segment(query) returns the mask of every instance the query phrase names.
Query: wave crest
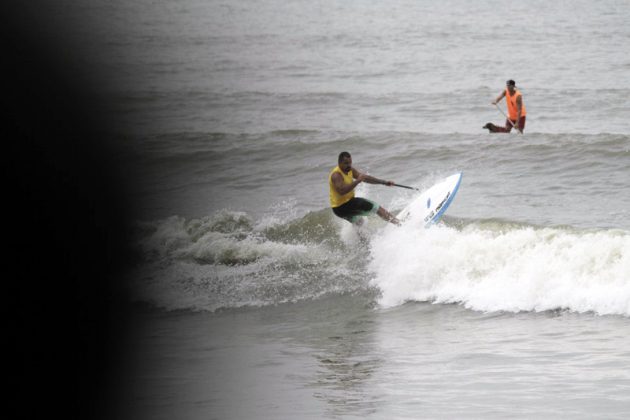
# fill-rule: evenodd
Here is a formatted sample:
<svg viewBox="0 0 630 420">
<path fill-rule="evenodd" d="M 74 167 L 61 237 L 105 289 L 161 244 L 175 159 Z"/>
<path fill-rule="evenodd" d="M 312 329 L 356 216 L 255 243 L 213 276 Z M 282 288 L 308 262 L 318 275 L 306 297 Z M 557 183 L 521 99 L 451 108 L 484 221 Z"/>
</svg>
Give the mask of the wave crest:
<svg viewBox="0 0 630 420">
<path fill-rule="evenodd" d="M 444 226 L 424 231 L 386 230 L 373 245 L 370 270 L 376 274 L 372 283 L 383 291 L 379 302 L 384 306 L 395 306 L 408 301 L 427 301 L 437 303 L 459 303 L 471 309 L 483 311 L 541 311 L 563 309 L 578 312 L 592 312 L 602 315 L 612 314 L 630 316 L 630 233 L 619 230 L 581 231 L 570 228 L 544 228 L 492 221 L 466 224 L 458 229 Z"/>
</svg>

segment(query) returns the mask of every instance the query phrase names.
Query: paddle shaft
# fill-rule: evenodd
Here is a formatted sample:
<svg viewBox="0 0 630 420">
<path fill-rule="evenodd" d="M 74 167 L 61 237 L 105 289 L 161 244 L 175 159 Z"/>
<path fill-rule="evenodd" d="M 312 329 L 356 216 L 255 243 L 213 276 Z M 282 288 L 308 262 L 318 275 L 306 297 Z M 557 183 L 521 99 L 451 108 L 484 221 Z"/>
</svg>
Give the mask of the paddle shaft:
<svg viewBox="0 0 630 420">
<path fill-rule="evenodd" d="M 392 186 L 400 187 L 401 188 L 410 189 L 418 191 L 422 191 L 417 188 L 409 186 L 393 183 Z M 385 181 L 378 182 L 383 185 L 387 185 L 387 182 Z"/>
<path fill-rule="evenodd" d="M 397 184 L 393 184 L 393 186 L 394 186 L 402 188 L 410 189 L 418 191 L 420 191 L 419 189 L 409 186 Z"/>
</svg>

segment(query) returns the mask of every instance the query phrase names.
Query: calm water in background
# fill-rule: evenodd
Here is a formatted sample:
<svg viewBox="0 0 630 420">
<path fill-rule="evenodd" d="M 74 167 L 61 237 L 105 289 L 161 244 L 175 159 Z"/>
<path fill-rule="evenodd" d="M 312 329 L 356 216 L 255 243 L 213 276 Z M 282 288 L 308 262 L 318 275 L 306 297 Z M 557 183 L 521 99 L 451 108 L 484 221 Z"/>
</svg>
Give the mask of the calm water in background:
<svg viewBox="0 0 630 420">
<path fill-rule="evenodd" d="M 138 333 L 129 354 L 126 395 L 120 403 L 121 418 L 259 418 L 628 418 L 630 411 L 630 108 L 629 2 L 622 1 L 526 1 L 515 4 L 496 1 L 200 1 L 159 2 L 136 0 L 129 2 L 93 2 L 54 12 L 85 51 L 85 60 L 108 76 L 100 91 L 121 126 L 112 132 L 137 210 L 134 265 L 126 281 L 138 306 Z M 378 177 L 424 188 L 457 171 L 464 171 L 463 184 L 441 227 L 421 232 L 397 229 L 372 219 L 367 224 L 368 241 L 359 243 L 354 229 L 334 218 L 327 205 L 327 176 L 341 150 L 350 150 L 357 166 Z M 490 135 L 480 128 L 487 122 L 503 123 L 503 116 L 490 104 L 510 77 L 516 80 L 529 111 L 525 134 Z M 415 196 L 403 189 L 361 185 L 358 192 L 396 212 Z"/>
</svg>

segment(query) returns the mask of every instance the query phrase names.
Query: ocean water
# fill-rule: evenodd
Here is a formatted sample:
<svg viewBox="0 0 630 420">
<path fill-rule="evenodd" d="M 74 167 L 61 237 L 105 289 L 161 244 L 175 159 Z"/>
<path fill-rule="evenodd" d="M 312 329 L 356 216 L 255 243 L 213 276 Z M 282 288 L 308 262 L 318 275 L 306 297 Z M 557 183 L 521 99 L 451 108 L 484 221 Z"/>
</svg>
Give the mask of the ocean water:
<svg viewBox="0 0 630 420">
<path fill-rule="evenodd" d="M 128 344 L 122 397 L 112 402 L 120 418 L 146 419 L 499 418 L 585 418 L 627 419 L 630 415 L 630 59 L 630 3 L 621 0 L 585 1 L 426 1 L 184 0 L 173 2 L 134 0 L 77 4 L 50 12 L 104 82 L 96 89 L 116 123 L 109 131 L 134 209 L 131 256 L 123 281 L 133 303 L 135 334 Z M 328 206 L 327 175 L 344 149 L 352 154 L 355 166 L 375 176 L 423 189 L 460 170 L 464 173 L 460 189 L 441 224 L 426 230 L 397 228 L 371 217 L 361 232 L 333 215 Z M 525 134 L 490 134 L 481 128 L 486 122 L 503 123 L 504 117 L 491 103 L 509 79 L 515 79 L 528 110 Z M 399 188 L 360 184 L 357 193 L 396 213 L 419 193 Z"/>
</svg>

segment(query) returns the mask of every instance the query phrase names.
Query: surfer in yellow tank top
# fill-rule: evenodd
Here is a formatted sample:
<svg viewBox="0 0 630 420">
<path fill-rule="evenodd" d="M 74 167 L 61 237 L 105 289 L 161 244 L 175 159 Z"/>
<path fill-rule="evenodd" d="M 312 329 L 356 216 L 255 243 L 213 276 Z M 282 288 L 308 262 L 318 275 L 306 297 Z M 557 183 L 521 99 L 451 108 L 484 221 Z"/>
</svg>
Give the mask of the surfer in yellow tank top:
<svg viewBox="0 0 630 420">
<path fill-rule="evenodd" d="M 361 216 L 365 216 L 374 212 L 383 219 L 397 225 L 401 223 L 390 213 L 385 209 L 377 204 L 369 200 L 355 196 L 354 188 L 363 181 L 372 184 L 383 184 L 389 186 L 393 186 L 395 182 L 382 180 L 363 173 L 352 166 L 352 160 L 351 155 L 347 152 L 342 152 L 338 158 L 338 165 L 332 169 L 328 177 L 330 205 L 335 215 L 348 221 L 354 224 L 361 224 Z"/>
<path fill-rule="evenodd" d="M 515 80 L 508 80 L 506 83 L 506 89 L 491 103 L 495 105 L 505 97 L 508 111 L 508 115 L 504 127 L 497 126 L 491 123 L 487 123 L 483 128 L 487 129 L 491 132 L 498 132 L 509 133 L 514 126 L 522 135 L 525 125 L 527 111 L 523 101 L 521 92 L 516 89 Z"/>
</svg>

